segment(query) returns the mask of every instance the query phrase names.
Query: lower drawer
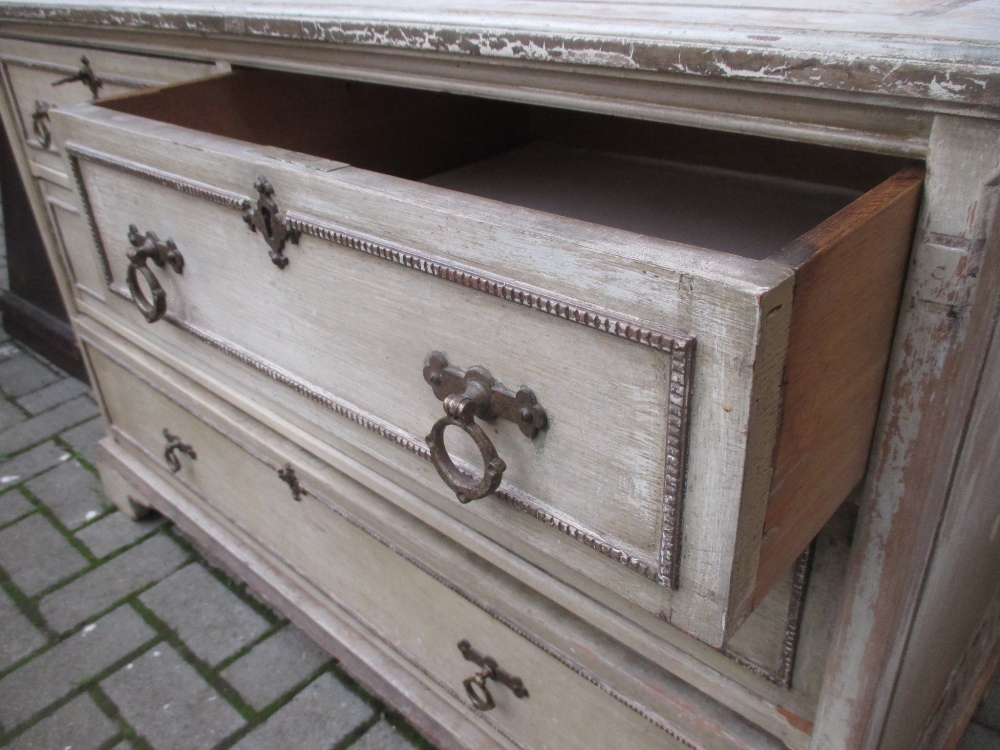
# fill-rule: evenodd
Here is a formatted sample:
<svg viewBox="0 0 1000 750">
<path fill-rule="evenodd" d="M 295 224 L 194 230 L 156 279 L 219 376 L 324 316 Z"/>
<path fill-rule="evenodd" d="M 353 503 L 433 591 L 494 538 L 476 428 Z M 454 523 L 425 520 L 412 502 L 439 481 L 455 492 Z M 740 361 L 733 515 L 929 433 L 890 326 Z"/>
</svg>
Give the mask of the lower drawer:
<svg viewBox="0 0 1000 750">
<path fill-rule="evenodd" d="M 413 672 L 489 734 L 500 747 L 551 748 L 664 748 L 697 746 L 634 710 L 510 627 L 495 613 L 488 613 L 451 588 L 442 576 L 415 564 L 385 539 L 335 504 L 316 483 L 304 481 L 310 475 L 286 463 L 280 449 L 258 440 L 261 427 L 248 418 L 244 429 L 209 424 L 185 410 L 163 386 L 88 346 L 87 354 L 109 417 L 113 438 L 130 453 L 136 455 L 220 513 L 283 561 L 284 565 L 328 595 L 335 604 L 395 655 L 401 668 Z M 465 641 L 482 656 L 490 656 L 504 673 L 520 679 L 526 693 L 521 697 L 495 679 L 484 680 L 494 708 L 477 710 L 467 689 L 481 702 L 487 698 L 481 686 L 469 682 L 482 668 L 465 658 L 458 645 Z"/>
</svg>

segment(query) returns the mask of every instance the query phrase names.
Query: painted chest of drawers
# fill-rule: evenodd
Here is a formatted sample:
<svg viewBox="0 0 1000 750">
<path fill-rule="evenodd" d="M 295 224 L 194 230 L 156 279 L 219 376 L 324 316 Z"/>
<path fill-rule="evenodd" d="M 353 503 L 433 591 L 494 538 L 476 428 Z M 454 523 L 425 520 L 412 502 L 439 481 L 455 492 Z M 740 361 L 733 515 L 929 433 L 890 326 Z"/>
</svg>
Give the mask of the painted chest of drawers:
<svg viewBox="0 0 1000 750">
<path fill-rule="evenodd" d="M 736 10 L 739 32 L 716 25 L 724 9 L 623 5 L 599 34 L 601 6 L 530 2 L 507 19 L 456 7 L 213 12 L 0 5 L 5 117 L 109 427 L 100 468 L 109 494 L 126 512 L 163 511 L 224 559 L 444 747 L 935 747 L 959 726 L 995 651 L 993 590 L 984 569 L 997 554 L 995 484 L 962 463 L 990 454 L 989 429 L 976 429 L 997 391 L 986 362 L 996 306 L 992 225 L 999 168 L 996 64 L 973 17 L 939 8 L 855 17 L 844 9 L 784 20 L 781 9 Z M 934 589 L 966 567 L 975 582 L 964 594 Z M 949 608 L 966 619 L 931 656 Z M 938 672 L 933 685 L 914 678 L 931 663 Z M 905 17 L 906 34 L 878 28 Z M 906 720 L 918 704 L 931 719 Z M 877 42 L 893 33 L 890 55 Z"/>
</svg>

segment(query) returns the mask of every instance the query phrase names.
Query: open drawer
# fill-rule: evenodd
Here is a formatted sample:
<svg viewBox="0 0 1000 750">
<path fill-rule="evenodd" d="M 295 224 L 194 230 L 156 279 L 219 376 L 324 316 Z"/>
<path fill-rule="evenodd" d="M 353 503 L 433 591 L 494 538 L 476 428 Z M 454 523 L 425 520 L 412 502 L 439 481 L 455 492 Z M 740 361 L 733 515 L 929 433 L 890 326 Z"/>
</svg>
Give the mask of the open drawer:
<svg viewBox="0 0 1000 750">
<path fill-rule="evenodd" d="M 729 137 L 576 112 L 369 84 L 245 70 L 230 75 L 52 113 L 54 128 L 69 154 L 109 289 L 108 306 L 81 299 L 81 308 L 244 408 L 318 438 L 589 594 L 611 603 L 623 599 L 715 645 L 721 645 L 795 559 L 864 473 L 908 253 L 922 173 L 884 159 L 755 141 L 737 158 L 768 164 L 770 174 L 727 166 Z"/>
</svg>

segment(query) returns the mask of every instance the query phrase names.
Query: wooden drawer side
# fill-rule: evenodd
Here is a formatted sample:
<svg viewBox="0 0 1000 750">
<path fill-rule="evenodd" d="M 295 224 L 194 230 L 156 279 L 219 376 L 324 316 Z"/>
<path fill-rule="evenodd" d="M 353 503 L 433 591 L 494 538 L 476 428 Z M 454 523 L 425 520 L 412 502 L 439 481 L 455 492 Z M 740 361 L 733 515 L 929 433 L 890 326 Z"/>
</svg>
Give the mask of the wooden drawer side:
<svg viewBox="0 0 1000 750">
<path fill-rule="evenodd" d="M 795 267 L 795 291 L 784 380 L 783 414 L 764 526 L 755 597 L 763 596 L 862 479 L 867 465 L 921 194 L 924 170 L 909 169 L 900 172 L 870 192 L 861 201 L 831 218 L 782 252 L 782 260 Z"/>
</svg>

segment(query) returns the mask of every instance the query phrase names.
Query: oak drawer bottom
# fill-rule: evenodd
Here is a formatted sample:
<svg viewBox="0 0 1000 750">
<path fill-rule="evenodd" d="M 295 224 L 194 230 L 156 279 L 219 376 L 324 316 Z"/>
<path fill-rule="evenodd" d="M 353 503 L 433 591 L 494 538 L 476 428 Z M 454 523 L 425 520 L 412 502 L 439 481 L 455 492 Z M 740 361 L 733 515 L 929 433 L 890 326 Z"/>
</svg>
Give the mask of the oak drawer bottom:
<svg viewBox="0 0 1000 750">
<path fill-rule="evenodd" d="M 146 474 L 151 473 L 205 514 L 214 511 L 261 546 L 266 555 L 284 569 L 285 586 L 323 593 L 334 610 L 376 642 L 402 670 L 418 680 L 501 747 L 556 748 L 599 747 L 604 748 L 691 747 L 585 678 L 450 587 L 445 579 L 412 563 L 388 541 L 324 497 L 322 491 L 292 476 L 278 450 L 243 436 L 228 435 L 186 411 L 151 381 L 144 382 L 103 354 L 87 349 L 106 406 L 117 446 L 110 451 L 128 457 Z M 466 640 L 479 655 L 494 658 L 500 671 L 521 679 L 527 695 L 520 698 L 494 678 L 468 684 L 481 669 L 458 648 Z M 484 682 L 495 707 L 482 712 L 472 707 L 467 689 L 482 703 Z"/>
</svg>

